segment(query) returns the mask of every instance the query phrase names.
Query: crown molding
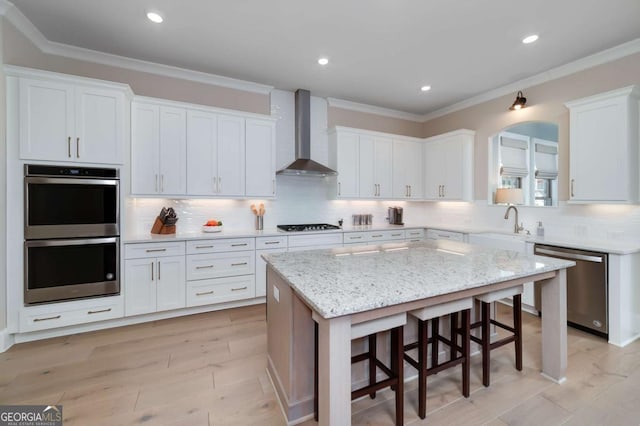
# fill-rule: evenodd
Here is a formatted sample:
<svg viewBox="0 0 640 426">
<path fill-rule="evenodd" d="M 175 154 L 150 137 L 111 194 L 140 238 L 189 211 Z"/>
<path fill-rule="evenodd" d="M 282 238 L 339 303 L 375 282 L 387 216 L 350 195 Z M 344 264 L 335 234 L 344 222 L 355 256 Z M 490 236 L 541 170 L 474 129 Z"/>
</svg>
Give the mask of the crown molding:
<svg viewBox="0 0 640 426">
<path fill-rule="evenodd" d="M 640 52 L 640 37 L 628 42 L 568 63 L 541 73 L 481 94 L 421 116 L 422 121 L 424 122 L 467 108 L 522 90 L 550 81 L 563 77 L 634 54 Z"/>
<path fill-rule="evenodd" d="M 402 111 L 364 104 L 335 98 L 327 98 L 328 104 L 333 107 L 343 109 L 368 113 L 378 115 L 418 122 L 423 122 L 424 120 L 422 115 L 410 113 Z"/>
<path fill-rule="evenodd" d="M 27 19 L 17 7 L 7 0 L 0 0 L 0 15 L 4 15 L 9 21 L 39 49 L 44 53 L 84 61 L 122 68 L 201 83 L 261 94 L 269 94 L 273 88 L 272 86 L 182 68 L 111 54 L 50 41 Z"/>
</svg>

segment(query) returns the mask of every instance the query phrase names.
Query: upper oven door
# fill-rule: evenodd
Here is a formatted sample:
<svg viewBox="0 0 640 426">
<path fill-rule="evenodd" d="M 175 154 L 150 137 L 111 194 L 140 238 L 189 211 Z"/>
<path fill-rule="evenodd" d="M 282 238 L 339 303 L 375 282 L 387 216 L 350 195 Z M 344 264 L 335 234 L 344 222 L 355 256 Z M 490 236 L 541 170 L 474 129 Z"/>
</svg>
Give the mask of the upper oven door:
<svg viewBox="0 0 640 426">
<path fill-rule="evenodd" d="M 26 176 L 25 181 L 25 239 L 65 238 L 82 237 L 113 236 L 119 236 L 119 179 L 104 179 Z"/>
</svg>

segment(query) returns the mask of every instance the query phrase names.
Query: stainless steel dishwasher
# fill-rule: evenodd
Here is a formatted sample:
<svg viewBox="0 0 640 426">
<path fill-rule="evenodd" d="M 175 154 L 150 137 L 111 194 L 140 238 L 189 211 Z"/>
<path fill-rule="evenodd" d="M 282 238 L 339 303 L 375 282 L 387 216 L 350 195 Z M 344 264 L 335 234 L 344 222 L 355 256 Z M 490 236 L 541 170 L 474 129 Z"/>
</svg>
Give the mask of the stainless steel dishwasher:
<svg viewBox="0 0 640 426">
<path fill-rule="evenodd" d="M 567 316 L 568 324 L 575 327 L 608 339 L 608 255 L 604 253 L 565 248 L 556 246 L 535 244 L 535 254 L 545 256 L 571 260 L 576 262 L 576 266 L 567 269 Z M 540 310 L 540 298 L 539 289 L 536 287 L 536 309 Z"/>
</svg>

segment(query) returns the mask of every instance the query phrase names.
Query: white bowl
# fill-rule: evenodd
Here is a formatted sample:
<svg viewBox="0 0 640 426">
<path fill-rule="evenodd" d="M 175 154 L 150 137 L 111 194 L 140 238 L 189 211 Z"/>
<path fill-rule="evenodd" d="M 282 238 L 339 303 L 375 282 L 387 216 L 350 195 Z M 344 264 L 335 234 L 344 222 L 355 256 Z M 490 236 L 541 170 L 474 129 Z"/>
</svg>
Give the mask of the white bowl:
<svg viewBox="0 0 640 426">
<path fill-rule="evenodd" d="M 203 227 L 202 225 L 202 231 L 207 233 L 211 233 L 220 232 L 223 230 L 223 226 L 222 225 L 216 226 L 208 226 L 204 225 Z"/>
</svg>

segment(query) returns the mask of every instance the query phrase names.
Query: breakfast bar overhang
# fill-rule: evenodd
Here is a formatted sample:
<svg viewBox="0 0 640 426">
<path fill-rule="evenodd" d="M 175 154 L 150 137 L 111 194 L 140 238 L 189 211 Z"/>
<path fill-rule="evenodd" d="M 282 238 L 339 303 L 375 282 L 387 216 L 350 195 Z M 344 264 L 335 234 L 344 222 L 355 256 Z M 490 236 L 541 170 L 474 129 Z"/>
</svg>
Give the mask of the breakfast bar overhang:
<svg viewBox="0 0 640 426">
<path fill-rule="evenodd" d="M 567 364 L 566 295 L 566 268 L 573 266 L 575 262 L 447 241 L 391 244 L 263 255 L 268 264 L 267 304 L 269 372 L 289 422 L 307 417 L 312 411 L 312 381 L 313 321 L 317 322 L 319 330 L 318 352 L 319 378 L 319 420 L 321 425 L 351 424 L 351 325 L 442 303 L 521 285 L 534 280 L 542 289 L 542 375 L 558 383 L 564 382 Z"/>
</svg>

